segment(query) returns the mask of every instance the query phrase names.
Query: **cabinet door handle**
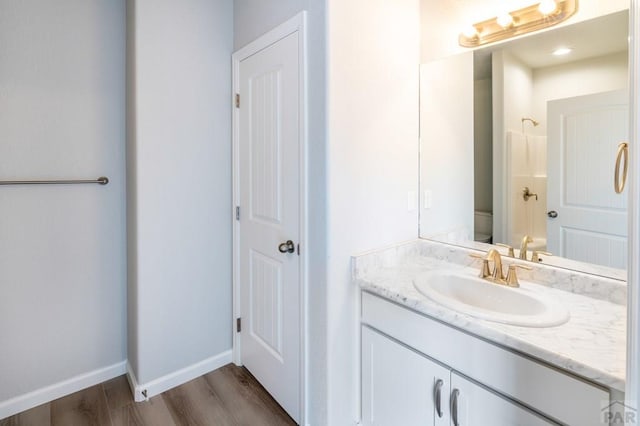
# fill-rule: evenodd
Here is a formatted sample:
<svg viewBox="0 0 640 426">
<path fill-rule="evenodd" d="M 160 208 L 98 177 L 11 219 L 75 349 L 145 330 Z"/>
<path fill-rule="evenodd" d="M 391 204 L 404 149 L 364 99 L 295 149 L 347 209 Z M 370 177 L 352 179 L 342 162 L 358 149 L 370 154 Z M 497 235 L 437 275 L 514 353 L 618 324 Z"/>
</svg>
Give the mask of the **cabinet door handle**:
<svg viewBox="0 0 640 426">
<path fill-rule="evenodd" d="M 436 412 L 439 418 L 442 418 L 443 414 L 441 404 L 441 395 L 442 387 L 444 383 L 443 380 L 439 379 L 436 382 L 434 389 L 434 394 L 435 406 Z"/>
<path fill-rule="evenodd" d="M 454 426 L 459 426 L 458 419 L 458 399 L 460 392 L 457 388 L 452 391 L 451 398 L 451 406 L 450 406 L 453 425 Z"/>
</svg>

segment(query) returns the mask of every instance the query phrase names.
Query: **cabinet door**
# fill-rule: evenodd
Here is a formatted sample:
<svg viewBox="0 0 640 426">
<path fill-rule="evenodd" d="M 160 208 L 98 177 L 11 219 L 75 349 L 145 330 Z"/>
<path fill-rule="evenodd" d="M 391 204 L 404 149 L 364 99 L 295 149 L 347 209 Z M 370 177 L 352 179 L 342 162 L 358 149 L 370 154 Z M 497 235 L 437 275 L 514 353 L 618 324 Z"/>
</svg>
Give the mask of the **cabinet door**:
<svg viewBox="0 0 640 426">
<path fill-rule="evenodd" d="M 408 348 L 363 325 L 362 333 L 362 425 L 396 426 L 427 425 L 449 426 L 449 412 L 450 374 L 449 370 Z M 438 409 L 436 403 L 438 399 L 440 404 Z"/>
<path fill-rule="evenodd" d="M 451 377 L 450 413 L 452 426 L 527 426 L 550 425 L 555 424 L 537 415 L 514 402 L 507 399 L 452 372 Z"/>
</svg>

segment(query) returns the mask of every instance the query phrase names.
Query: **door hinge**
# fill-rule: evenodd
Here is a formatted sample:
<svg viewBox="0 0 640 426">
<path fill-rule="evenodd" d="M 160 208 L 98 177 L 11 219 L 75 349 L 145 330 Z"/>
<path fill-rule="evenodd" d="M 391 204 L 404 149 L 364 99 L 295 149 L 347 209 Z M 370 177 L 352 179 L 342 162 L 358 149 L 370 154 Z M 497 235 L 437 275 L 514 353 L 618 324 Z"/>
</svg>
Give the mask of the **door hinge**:
<svg viewBox="0 0 640 426">
<path fill-rule="evenodd" d="M 240 94 L 236 93 L 235 96 L 235 106 L 236 108 L 240 108 Z"/>
<path fill-rule="evenodd" d="M 240 219 L 240 207 L 238 206 L 236 206 L 235 215 L 236 220 L 239 221 Z"/>
<path fill-rule="evenodd" d="M 241 332 L 242 327 L 241 324 L 241 318 L 237 318 L 236 321 L 236 330 L 238 333 Z"/>
</svg>

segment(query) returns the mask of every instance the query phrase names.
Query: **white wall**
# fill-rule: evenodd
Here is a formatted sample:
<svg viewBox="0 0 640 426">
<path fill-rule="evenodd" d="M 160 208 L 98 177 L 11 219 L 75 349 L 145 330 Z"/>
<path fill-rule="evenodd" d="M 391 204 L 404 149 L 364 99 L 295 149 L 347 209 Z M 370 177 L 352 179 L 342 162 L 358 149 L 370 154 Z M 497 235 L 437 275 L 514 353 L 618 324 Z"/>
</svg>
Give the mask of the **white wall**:
<svg viewBox="0 0 640 426">
<path fill-rule="evenodd" d="M 458 36 L 461 31 L 473 23 L 492 18 L 505 9 L 512 11 L 532 4 L 531 0 L 512 0 L 508 2 L 501 0 L 461 0 L 453 1 L 431 0 L 421 0 L 422 7 L 421 14 L 422 35 L 421 56 L 421 61 L 424 62 L 469 50 L 458 45 Z M 629 0 L 580 0 L 578 12 L 566 21 L 550 28 L 551 29 L 587 20 L 599 16 L 627 9 L 629 5 Z"/>
<path fill-rule="evenodd" d="M 503 76 L 501 84 L 494 80 L 493 87 L 494 95 L 502 98 L 502 111 L 494 110 L 497 114 L 501 114 L 504 118 L 502 134 L 494 135 L 494 143 L 497 143 L 497 138 L 501 138 L 503 145 L 505 138 L 505 132 L 508 130 L 516 131 L 522 133 L 522 117 L 534 117 L 533 112 L 533 70 L 523 63 L 513 55 L 507 52 L 502 52 L 499 59 L 493 64 L 493 70 L 497 66 L 503 66 Z M 530 130 L 530 124 L 526 124 L 525 130 Z M 494 59 L 499 55 L 494 52 Z"/>
<path fill-rule="evenodd" d="M 40 0 L 0 1 L 0 179 L 96 178 L 102 175 L 110 177 L 109 185 L 0 187 L 0 418 L 74 389 L 77 375 L 88 374 L 85 384 L 106 379 L 95 371 L 115 365 L 108 374 L 121 374 L 126 356 L 124 162 L 125 132 L 125 6 L 122 0 L 61 0 L 54 2 Z M 59 386 L 65 380 L 71 380 L 70 387 Z"/>
<path fill-rule="evenodd" d="M 308 237 L 307 246 L 309 261 L 307 266 L 308 284 L 308 297 L 307 354 L 306 367 L 308 380 L 306 389 L 307 423 L 315 425 L 327 424 L 327 402 L 328 398 L 327 377 L 327 260 L 326 168 L 326 55 L 325 0 L 292 0 L 266 3 L 262 0 L 235 0 L 234 5 L 234 50 L 240 48 L 303 10 L 307 10 L 308 68 L 308 112 L 307 116 L 308 136 Z"/>
<path fill-rule="evenodd" d="M 474 156 L 474 134 L 473 121 L 474 109 L 473 52 L 468 52 L 420 65 L 420 176 L 421 194 L 420 235 L 424 237 L 433 237 L 445 233 L 460 233 L 464 239 L 473 238 L 474 216 Z M 431 198 L 430 206 L 425 205 L 425 198 Z"/>
<path fill-rule="evenodd" d="M 417 210 L 408 211 L 408 193 L 417 194 L 418 158 L 419 8 L 418 0 L 375 1 L 359 0 L 329 0 L 328 5 L 329 100 L 328 105 L 329 128 L 328 177 L 329 261 L 328 290 L 328 370 L 329 408 L 327 425 L 352 425 L 359 417 L 359 364 L 358 289 L 350 280 L 350 256 L 362 251 L 417 237 Z"/>
<path fill-rule="evenodd" d="M 130 204 L 128 213 L 130 318 L 129 360 L 139 383 L 143 384 L 230 350 L 232 326 L 231 309 L 231 145 L 230 141 L 231 101 L 232 0 L 192 0 L 177 2 L 169 0 L 131 0 L 128 32 L 129 46 L 134 52 L 135 63 L 129 65 L 129 107 L 128 171 Z"/>
<path fill-rule="evenodd" d="M 540 121 L 540 125 L 531 131 L 541 135 L 546 135 L 547 123 L 547 101 L 553 100 L 628 88 L 628 53 L 625 51 L 609 55 L 572 62 L 565 64 L 551 67 L 547 67 L 533 70 L 533 87 L 532 110 L 533 116 Z"/>
</svg>

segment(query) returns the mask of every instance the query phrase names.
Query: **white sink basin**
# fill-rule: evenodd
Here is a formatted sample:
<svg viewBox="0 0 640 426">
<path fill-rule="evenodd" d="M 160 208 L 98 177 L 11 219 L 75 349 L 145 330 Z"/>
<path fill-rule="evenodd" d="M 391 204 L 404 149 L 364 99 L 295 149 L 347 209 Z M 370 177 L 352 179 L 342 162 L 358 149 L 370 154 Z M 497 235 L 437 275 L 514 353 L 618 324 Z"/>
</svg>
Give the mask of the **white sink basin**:
<svg viewBox="0 0 640 426">
<path fill-rule="evenodd" d="M 446 307 L 468 315 L 490 321 L 519 326 L 534 327 L 550 327 L 560 325 L 568 321 L 570 316 L 568 310 L 551 298 L 536 291 L 534 284 L 522 283 L 520 288 L 514 288 L 495 284 L 479 278 L 452 271 L 433 271 L 425 274 L 415 281 L 414 285 L 419 292 L 436 302 Z"/>
</svg>

